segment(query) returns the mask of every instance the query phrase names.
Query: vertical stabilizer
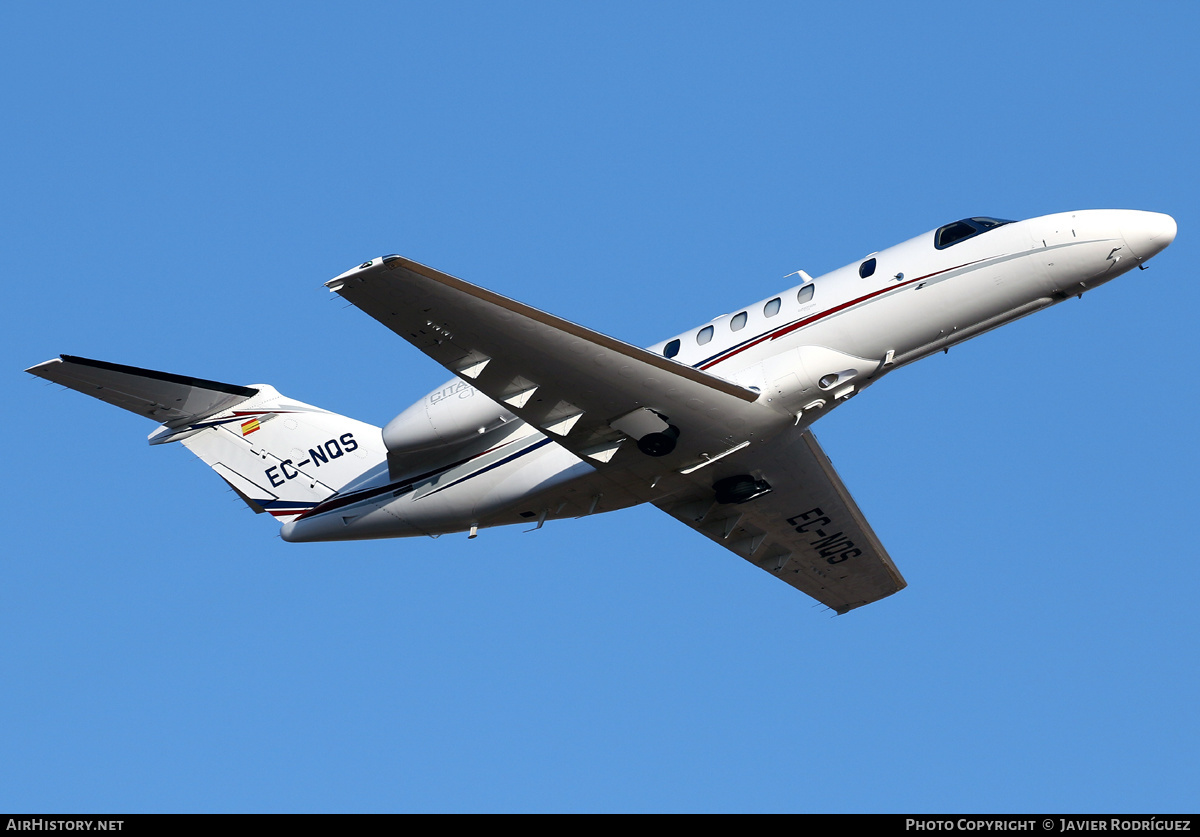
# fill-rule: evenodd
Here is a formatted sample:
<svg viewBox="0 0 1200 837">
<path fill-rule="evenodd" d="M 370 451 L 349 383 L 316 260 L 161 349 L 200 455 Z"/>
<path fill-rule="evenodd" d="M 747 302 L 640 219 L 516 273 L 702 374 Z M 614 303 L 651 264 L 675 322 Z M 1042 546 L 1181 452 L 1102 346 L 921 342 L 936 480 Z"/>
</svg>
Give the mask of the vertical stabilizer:
<svg viewBox="0 0 1200 837">
<path fill-rule="evenodd" d="M 284 522 L 292 520 L 385 461 L 380 428 L 286 398 L 269 385 L 256 385 L 257 394 L 236 408 L 209 418 L 182 439 L 182 443 L 226 480 L 255 511 L 265 511 Z"/>
</svg>

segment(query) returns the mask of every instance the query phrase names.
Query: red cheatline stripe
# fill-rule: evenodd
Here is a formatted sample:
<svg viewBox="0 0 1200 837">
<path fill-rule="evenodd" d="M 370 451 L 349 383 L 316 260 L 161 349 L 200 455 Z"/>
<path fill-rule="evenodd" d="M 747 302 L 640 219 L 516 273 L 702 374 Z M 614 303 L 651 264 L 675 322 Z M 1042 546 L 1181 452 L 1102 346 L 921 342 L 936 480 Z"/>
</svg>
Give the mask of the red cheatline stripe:
<svg viewBox="0 0 1200 837">
<path fill-rule="evenodd" d="M 878 296 L 937 275 L 986 260 L 980 259 L 904 281 L 894 286 L 888 286 L 783 327 L 754 339 L 701 366 L 700 369 L 706 370 L 738 354 L 763 342 L 780 338 L 812 323 Z"/>
</svg>

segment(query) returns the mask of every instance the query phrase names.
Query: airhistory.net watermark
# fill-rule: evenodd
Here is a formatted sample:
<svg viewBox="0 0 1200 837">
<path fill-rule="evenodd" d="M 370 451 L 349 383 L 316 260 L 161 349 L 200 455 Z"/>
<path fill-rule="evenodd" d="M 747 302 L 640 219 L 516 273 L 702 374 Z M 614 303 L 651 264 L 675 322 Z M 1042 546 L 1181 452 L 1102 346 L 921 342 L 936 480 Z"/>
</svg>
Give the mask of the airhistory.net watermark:
<svg viewBox="0 0 1200 837">
<path fill-rule="evenodd" d="M 5 828 L 6 831 L 122 831 L 124 820 L 88 819 L 8 818 Z"/>
</svg>

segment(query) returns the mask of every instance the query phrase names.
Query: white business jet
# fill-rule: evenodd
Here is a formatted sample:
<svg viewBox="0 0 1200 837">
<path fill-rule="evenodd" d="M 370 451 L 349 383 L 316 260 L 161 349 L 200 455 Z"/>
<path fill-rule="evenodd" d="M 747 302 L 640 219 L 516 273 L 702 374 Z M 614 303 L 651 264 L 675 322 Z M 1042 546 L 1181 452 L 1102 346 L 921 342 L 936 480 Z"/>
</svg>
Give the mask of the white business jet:
<svg viewBox="0 0 1200 837">
<path fill-rule="evenodd" d="M 897 592 L 906 584 L 819 446 L 809 425 L 894 369 L 1095 287 L 1145 263 L 1174 240 L 1177 223 L 1168 214 L 1091 209 L 1014 222 L 980 216 L 959 220 L 814 279 L 798 270 L 795 286 L 644 350 L 396 255 L 371 259 L 326 284 L 457 376 L 379 428 L 287 398 L 268 385 L 238 386 L 64 355 L 27 371 L 158 421 L 151 445 L 179 441 L 213 468 L 253 510 L 279 518 L 286 542 L 330 541 L 470 532 L 487 527 L 589 515 L 647 502 L 841 614 Z"/>
</svg>

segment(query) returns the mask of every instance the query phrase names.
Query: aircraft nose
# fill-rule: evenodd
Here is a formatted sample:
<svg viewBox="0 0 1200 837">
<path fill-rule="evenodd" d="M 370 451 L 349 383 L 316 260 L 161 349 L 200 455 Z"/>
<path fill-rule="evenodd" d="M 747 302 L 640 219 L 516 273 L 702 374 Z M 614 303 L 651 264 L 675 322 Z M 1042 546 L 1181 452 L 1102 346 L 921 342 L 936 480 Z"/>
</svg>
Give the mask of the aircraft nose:
<svg viewBox="0 0 1200 837">
<path fill-rule="evenodd" d="M 1123 215 L 1120 225 L 1124 241 L 1137 259 L 1143 262 L 1160 252 L 1174 241 L 1177 231 L 1177 223 L 1170 215 L 1152 212 L 1130 211 Z"/>
</svg>

